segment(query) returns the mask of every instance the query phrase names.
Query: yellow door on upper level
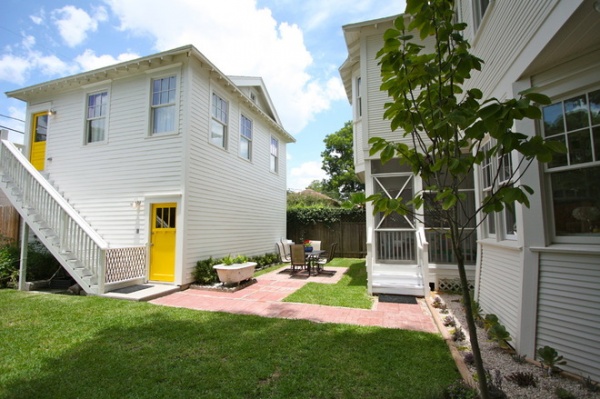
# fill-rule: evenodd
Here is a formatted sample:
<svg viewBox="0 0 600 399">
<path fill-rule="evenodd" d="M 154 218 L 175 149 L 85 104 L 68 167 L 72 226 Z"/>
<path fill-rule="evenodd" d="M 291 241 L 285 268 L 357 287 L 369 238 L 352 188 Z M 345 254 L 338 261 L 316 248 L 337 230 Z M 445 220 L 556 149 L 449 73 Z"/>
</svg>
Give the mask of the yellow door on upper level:
<svg viewBox="0 0 600 399">
<path fill-rule="evenodd" d="M 44 111 L 33 115 L 32 125 L 31 140 L 30 163 L 38 170 L 44 170 L 45 166 L 46 150 L 46 144 L 48 124 L 48 112 Z"/>
<path fill-rule="evenodd" d="M 150 264 L 149 279 L 153 281 L 170 282 L 174 282 L 175 272 L 176 225 L 176 203 L 152 204 L 152 211 L 150 253 Z"/>
</svg>

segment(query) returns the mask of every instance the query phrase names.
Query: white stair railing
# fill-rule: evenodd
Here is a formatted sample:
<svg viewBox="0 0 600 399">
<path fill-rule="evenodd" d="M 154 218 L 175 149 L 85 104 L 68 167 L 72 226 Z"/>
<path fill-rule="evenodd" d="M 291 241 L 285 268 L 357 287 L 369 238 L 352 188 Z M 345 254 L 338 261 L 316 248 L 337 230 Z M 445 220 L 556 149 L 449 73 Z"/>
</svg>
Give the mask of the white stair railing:
<svg viewBox="0 0 600 399">
<path fill-rule="evenodd" d="M 72 207 L 42 175 L 32 166 L 23 154 L 10 142 L 2 140 L 0 148 L 0 170 L 2 174 L 3 188 L 8 182 L 10 189 L 7 195 L 15 207 L 53 254 L 87 292 L 102 294 L 105 290 L 106 271 L 108 244 Z M 129 279 L 144 277 L 144 269 L 140 270 L 140 265 L 145 263 L 145 256 L 142 256 L 141 247 L 132 247 L 130 253 L 138 254 L 134 256 L 125 256 L 128 260 L 135 259 L 134 272 L 127 275 Z"/>
</svg>

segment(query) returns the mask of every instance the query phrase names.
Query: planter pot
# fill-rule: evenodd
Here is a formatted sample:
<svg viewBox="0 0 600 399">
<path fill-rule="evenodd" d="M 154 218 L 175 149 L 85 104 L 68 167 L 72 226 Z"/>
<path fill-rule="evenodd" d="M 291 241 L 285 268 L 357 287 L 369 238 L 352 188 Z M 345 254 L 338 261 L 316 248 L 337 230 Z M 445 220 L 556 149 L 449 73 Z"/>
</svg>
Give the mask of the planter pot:
<svg viewBox="0 0 600 399">
<path fill-rule="evenodd" d="M 232 284 L 241 282 L 252 278 L 257 264 L 256 262 L 245 262 L 247 263 L 230 265 L 220 264 L 214 265 L 213 267 L 217 272 L 220 281 L 225 284 Z"/>
<path fill-rule="evenodd" d="M 305 246 L 305 252 L 311 252 L 313 251 L 313 247 L 311 246 Z"/>
</svg>

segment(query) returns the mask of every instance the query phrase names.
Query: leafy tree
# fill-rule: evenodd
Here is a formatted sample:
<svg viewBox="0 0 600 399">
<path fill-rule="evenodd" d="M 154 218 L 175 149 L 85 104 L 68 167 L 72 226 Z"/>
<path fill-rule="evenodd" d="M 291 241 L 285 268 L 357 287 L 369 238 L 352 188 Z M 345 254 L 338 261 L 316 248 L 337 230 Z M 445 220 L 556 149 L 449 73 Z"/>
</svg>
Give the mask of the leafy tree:
<svg viewBox="0 0 600 399">
<path fill-rule="evenodd" d="M 470 44 L 461 35 L 467 24 L 454 22 L 452 0 L 407 0 L 406 15 L 396 19 L 393 28 L 384 33 L 384 47 L 378 53 L 382 79 L 381 90 L 386 91 L 391 99 L 385 106 L 384 117 L 390 121 L 392 131 L 401 130 L 404 139 L 396 142 L 374 137 L 369 140 L 371 155 L 379 154 L 382 163 L 394 159 L 411 167 L 414 174 L 420 176 L 423 182 L 423 191 L 416 193 L 413 198 L 391 198 L 376 193 L 366 200 L 372 202 L 375 213 L 410 215 L 421 220 L 423 213 L 436 222 L 436 226 L 446 226 L 450 238 L 460 277 L 468 327 L 478 376 L 479 390 L 483 399 L 490 397 L 476 332 L 462 246 L 473 232 L 472 225 L 478 213 L 482 216 L 510 207 L 516 202 L 529 206 L 528 195 L 532 194 L 531 188 L 519 184 L 514 172 L 526 170 L 528 165 L 536 159 L 541 162 L 549 162 L 554 152 L 563 150 L 560 144 L 545 141 L 539 136 L 528 136 L 513 130 L 514 121 L 526 118 L 539 119 L 542 114 L 535 103 L 550 104 L 549 98 L 532 92 L 523 92 L 519 98 L 502 101 L 495 98 L 484 99 L 481 90 L 474 88 L 464 92 L 462 87 L 473 70 L 480 70 L 483 61 L 469 53 Z M 466 196 L 458 190 L 474 171 L 475 167 L 491 157 L 498 158 L 498 169 L 489 172 L 496 186 L 475 209 L 469 206 Z M 507 167 L 505 155 L 515 151 L 520 154 L 520 163 L 511 170 Z M 420 41 L 432 36 L 434 43 L 430 54 L 419 41 L 415 41 L 411 32 L 418 32 Z M 501 176 L 510 183 L 502 185 L 498 184 Z M 485 151 L 482 144 L 491 139 Z"/>
<path fill-rule="evenodd" d="M 323 159 L 322 164 L 322 169 L 328 174 L 329 178 L 323 180 L 323 193 L 330 195 L 330 193 L 337 193 L 336 199 L 348 199 L 351 194 L 357 192 L 364 191 L 364 185 L 358 179 L 355 173 L 353 154 L 353 133 L 351 120 L 344 124 L 344 127 L 334 133 L 327 135 L 324 140 L 326 148 L 321 154 Z"/>
</svg>

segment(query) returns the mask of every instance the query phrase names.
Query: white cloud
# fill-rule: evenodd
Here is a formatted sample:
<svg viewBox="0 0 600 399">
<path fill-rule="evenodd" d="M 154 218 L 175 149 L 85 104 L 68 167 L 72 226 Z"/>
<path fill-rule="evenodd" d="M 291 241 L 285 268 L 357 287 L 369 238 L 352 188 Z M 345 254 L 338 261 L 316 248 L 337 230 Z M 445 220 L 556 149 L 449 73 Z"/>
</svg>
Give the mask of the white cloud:
<svg viewBox="0 0 600 399">
<path fill-rule="evenodd" d="M 82 53 L 74 59 L 84 71 L 91 70 L 114 64 L 141 57 L 137 54 L 133 53 L 123 53 L 117 56 L 117 58 L 110 55 L 103 55 L 97 56 L 93 50 L 87 49 Z"/>
<path fill-rule="evenodd" d="M 55 25 L 58 27 L 60 35 L 69 47 L 74 47 L 83 42 L 87 37 L 88 32 L 95 32 L 98 27 L 98 22 L 104 21 L 108 18 L 106 10 L 102 7 L 96 8 L 94 16 L 90 16 L 87 12 L 79 8 L 69 5 L 62 8 L 54 10 L 52 13 Z"/>
<path fill-rule="evenodd" d="M 28 59 L 9 54 L 3 54 L 0 58 L 0 80 L 2 80 L 22 85 L 26 80 L 31 66 Z"/>
<path fill-rule="evenodd" d="M 292 133 L 298 133 L 318 113 L 329 108 L 331 101 L 343 98 L 343 90 L 335 91 L 329 83 L 307 73 L 313 62 L 313 57 L 305 46 L 303 33 L 298 25 L 275 21 L 269 9 L 256 7 L 256 0 L 223 0 L 215 2 L 194 2 L 183 0 L 172 0 L 166 8 L 162 0 L 105 0 L 120 20 L 120 29 L 142 36 L 149 36 L 154 40 L 156 49 L 161 51 L 192 43 L 226 74 L 262 76 L 286 129 Z"/>
<path fill-rule="evenodd" d="M 302 164 L 298 167 L 291 169 L 288 178 L 287 185 L 290 190 L 302 190 L 309 186 L 314 180 L 321 180 L 327 177 L 326 173 L 321 169 L 322 165 L 321 162 L 315 161 L 310 161 Z"/>
</svg>

